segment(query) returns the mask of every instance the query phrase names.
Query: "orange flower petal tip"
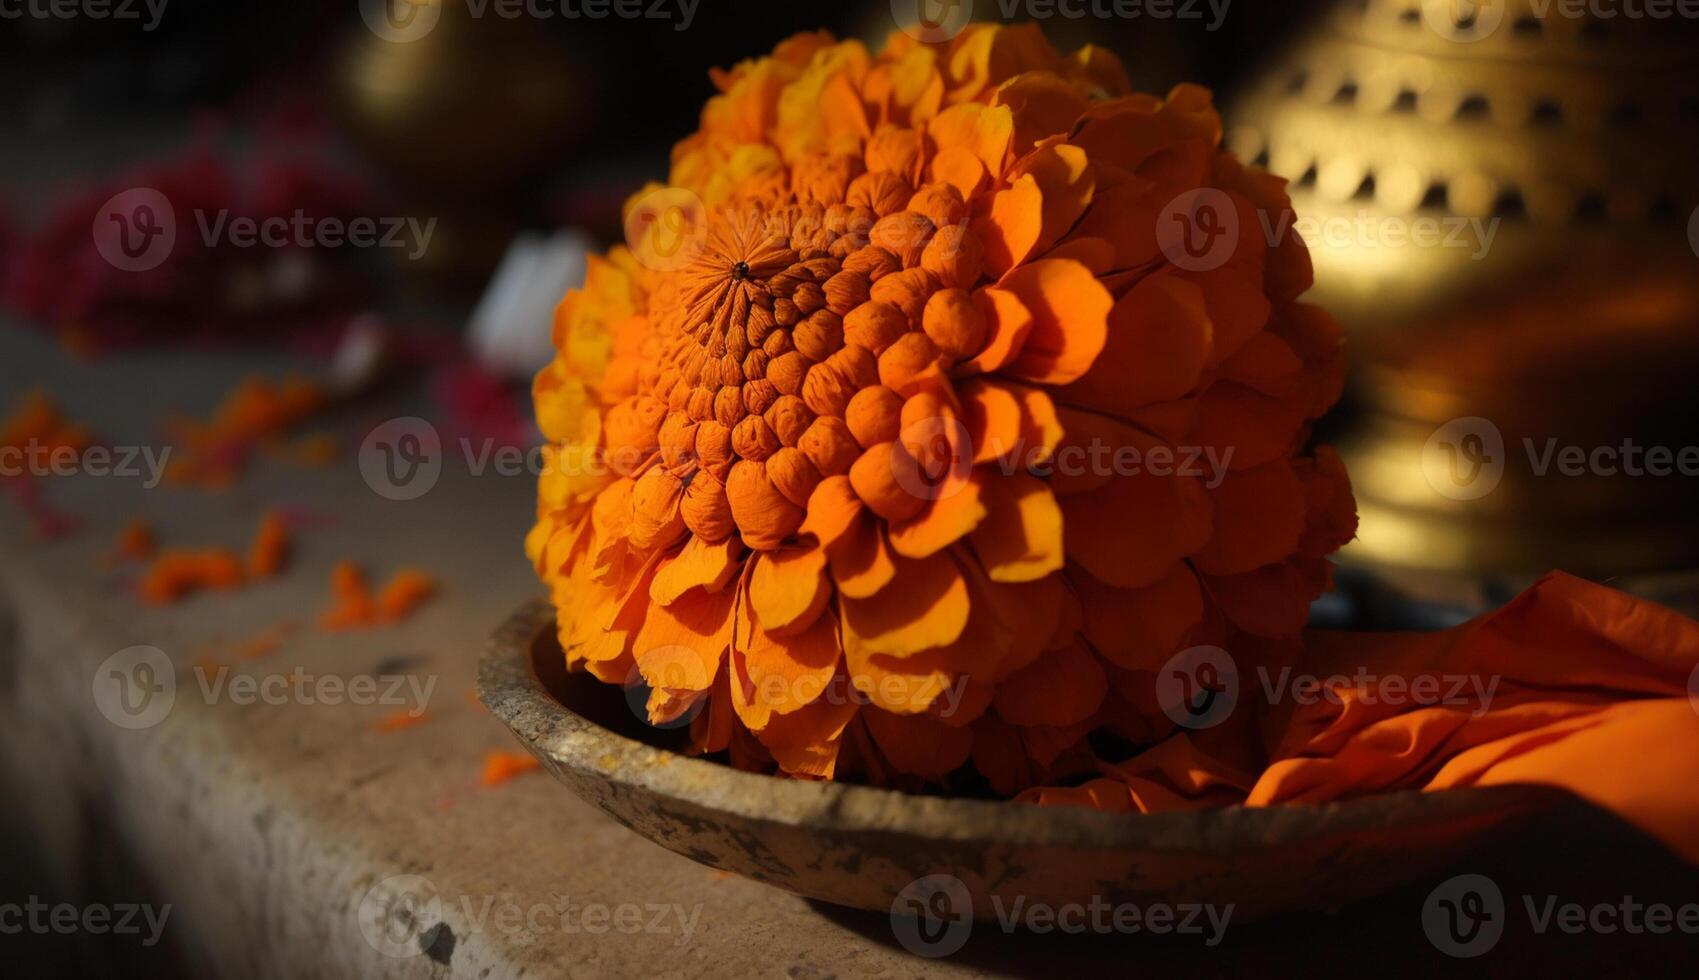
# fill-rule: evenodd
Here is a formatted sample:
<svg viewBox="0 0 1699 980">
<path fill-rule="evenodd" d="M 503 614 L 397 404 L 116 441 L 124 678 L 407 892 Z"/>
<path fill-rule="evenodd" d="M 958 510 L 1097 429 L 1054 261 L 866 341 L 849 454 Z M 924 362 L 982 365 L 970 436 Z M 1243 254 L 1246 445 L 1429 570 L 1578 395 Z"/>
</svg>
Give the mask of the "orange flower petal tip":
<svg viewBox="0 0 1699 980">
<path fill-rule="evenodd" d="M 501 750 L 495 750 L 488 753 L 485 758 L 481 778 L 482 784 L 487 787 L 493 787 L 501 785 L 520 775 L 539 769 L 541 764 L 535 757 L 528 754 Z"/>
</svg>

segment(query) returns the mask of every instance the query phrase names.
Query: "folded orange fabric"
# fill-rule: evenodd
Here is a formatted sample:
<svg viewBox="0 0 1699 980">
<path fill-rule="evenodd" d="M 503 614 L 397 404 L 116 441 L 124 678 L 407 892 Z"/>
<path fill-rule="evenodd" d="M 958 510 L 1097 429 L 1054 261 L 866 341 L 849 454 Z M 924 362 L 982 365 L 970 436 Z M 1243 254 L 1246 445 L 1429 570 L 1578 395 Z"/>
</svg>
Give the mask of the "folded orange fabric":
<svg viewBox="0 0 1699 980">
<path fill-rule="evenodd" d="M 1265 712 L 1244 711 L 1219 728 L 1180 734 L 1083 786 L 1030 791 L 1027 800 L 1146 812 L 1233 804 L 1313 803 L 1394 790 L 1435 790 L 1518 783 L 1557 786 L 1617 814 L 1699 864 L 1699 696 L 1689 692 L 1699 660 L 1699 622 L 1644 600 L 1561 573 L 1550 573 L 1505 607 L 1447 631 L 1422 634 L 1310 633 L 1302 649 L 1264 649 L 1240 665 L 1242 707 L 1269 691 L 1270 677 L 1335 677 L 1330 696 L 1279 699 Z M 1442 678 L 1459 685 L 1460 696 L 1422 699 L 1384 697 L 1387 679 Z"/>
</svg>

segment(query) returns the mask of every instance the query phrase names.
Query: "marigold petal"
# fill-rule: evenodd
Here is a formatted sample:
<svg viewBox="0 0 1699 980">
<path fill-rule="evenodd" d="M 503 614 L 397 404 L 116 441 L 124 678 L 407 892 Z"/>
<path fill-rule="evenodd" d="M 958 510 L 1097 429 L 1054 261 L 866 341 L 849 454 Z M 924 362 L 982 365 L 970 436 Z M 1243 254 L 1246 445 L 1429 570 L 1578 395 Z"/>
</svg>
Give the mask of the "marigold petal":
<svg viewBox="0 0 1699 980">
<path fill-rule="evenodd" d="M 711 543 L 692 535 L 677 555 L 662 562 L 650 586 L 650 597 L 659 605 L 669 605 L 690 589 L 701 588 L 711 593 L 721 591 L 741 568 L 742 544 L 734 537 L 718 543 Z"/>
<path fill-rule="evenodd" d="M 827 556 L 821 548 L 784 549 L 756 554 L 748 588 L 750 605 L 760 630 L 772 638 L 804 631 L 814 624 L 826 606 L 830 591 L 830 584 L 825 573 Z"/>
<path fill-rule="evenodd" d="M 757 737 L 783 771 L 794 775 L 833 779 L 845 729 L 858 714 L 859 705 L 851 699 L 823 697 L 787 714 L 773 714 Z M 834 687 L 844 685 L 833 680 Z"/>
<path fill-rule="evenodd" d="M 1004 278 L 1002 285 L 1015 295 L 1033 316 L 1033 326 L 1018 357 L 1006 370 L 1019 377 L 1043 383 L 1066 384 L 1085 374 L 1102 351 L 1107 337 L 1107 317 L 1114 303 L 1110 295 L 1085 266 L 1070 260 L 1044 259 L 1024 265 Z"/>
<path fill-rule="evenodd" d="M 1011 109 L 1014 126 L 1013 142 L 1015 153 L 1025 153 L 1036 143 L 1052 135 L 1069 133 L 1089 102 L 1078 90 L 1056 74 L 1043 71 L 1034 71 L 1021 74 L 1003 83 L 998 89 L 993 99 L 993 105 L 1006 105 Z"/>
<path fill-rule="evenodd" d="M 964 147 L 952 147 L 938 151 L 932 160 L 930 173 L 933 179 L 948 183 L 956 188 L 965 199 L 971 199 L 987 181 L 987 172 L 984 164 L 972 151 Z"/>
<path fill-rule="evenodd" d="M 953 556 L 945 551 L 920 559 L 895 557 L 896 579 L 874 599 L 858 599 L 846 595 L 842 601 L 845 645 L 873 653 L 901 657 L 954 643 L 967 624 L 970 605 L 965 580 Z"/>
<path fill-rule="evenodd" d="M 1097 711 L 1107 692 L 1107 679 L 1103 669 L 1091 652 L 1082 645 L 1075 643 L 1047 653 L 1031 664 L 1011 675 L 998 685 L 994 701 L 999 716 L 1012 723 L 1024 726 L 1066 726 L 1086 721 Z"/>
<path fill-rule="evenodd" d="M 760 613 L 754 609 L 754 594 L 751 590 L 749 608 L 739 622 L 738 656 L 742 661 L 743 675 L 751 686 L 744 692 L 748 704 L 761 708 L 759 714 L 788 714 L 828 694 L 828 686 L 837 672 L 841 653 L 836 617 L 828 611 L 816 615 L 808 626 L 791 635 L 781 636 L 767 630 L 758 623 Z M 830 692 L 833 697 L 841 696 L 842 692 Z"/>
<path fill-rule="evenodd" d="M 1060 396 L 1069 403 L 1126 417 L 1146 405 L 1179 398 L 1196 388 L 1211 350 L 1213 331 L 1201 292 L 1195 285 L 1176 276 L 1159 273 L 1146 278 L 1115 303 L 1108 316 L 1107 340 L 1100 357 L 1082 377 L 1068 387 Z"/>
<path fill-rule="evenodd" d="M 1084 615 L 1083 632 L 1096 651 L 1115 665 L 1128 670 L 1155 671 L 1179 650 L 1185 635 L 1201 620 L 1204 610 L 1202 590 L 1189 564 L 1177 561 L 1166 574 L 1149 585 L 1138 589 L 1118 589 L 1104 584 L 1079 569 L 1070 572 L 1069 579 L 1080 596 Z"/>
<path fill-rule="evenodd" d="M 1035 318 L 1018 296 L 1005 289 L 988 287 L 977 291 L 972 296 L 984 312 L 989 325 L 987 341 L 983 349 L 970 359 L 957 365 L 951 373 L 959 377 L 1000 371 L 1014 362 L 1027 342 L 1035 324 Z"/>
<path fill-rule="evenodd" d="M 984 493 L 988 514 L 970 538 L 991 580 L 1001 582 L 1022 582 L 1035 580 L 1061 569 L 1064 562 L 1062 509 L 1045 483 L 1025 473 L 1013 473 L 988 480 Z"/>
<path fill-rule="evenodd" d="M 953 727 L 928 717 L 917 715 L 898 715 L 869 706 L 861 714 L 874 741 L 891 765 L 901 772 L 922 777 L 943 777 L 966 763 L 972 749 L 972 728 Z"/>
<path fill-rule="evenodd" d="M 733 613 L 737 589 L 722 589 L 719 593 L 689 592 L 668 606 L 650 604 L 635 638 L 633 653 L 642 676 L 650 688 L 679 692 L 705 692 L 712 684 L 732 639 Z"/>
<path fill-rule="evenodd" d="M 865 506 L 855 494 L 848 477 L 840 475 L 823 479 L 809 499 L 806 517 L 798 530 L 799 534 L 812 535 L 823 549 L 831 549 L 852 529 L 857 519 L 863 514 Z"/>
<path fill-rule="evenodd" d="M 1185 475 L 1154 475 L 1145 467 L 1133 474 L 1116 474 L 1094 490 L 1060 496 L 1067 554 L 1104 582 L 1127 589 L 1152 583 L 1168 571 L 1174 562 L 1206 545 L 1212 533 L 1211 503 L 1201 480 Z M 1165 444 L 1129 429 L 1120 445 L 1134 448 L 1143 459 L 1151 459 L 1150 450 Z"/>
<path fill-rule="evenodd" d="M 896 577 L 896 566 L 885 536 L 883 525 L 870 513 L 863 509 L 829 551 L 828 556 L 833 580 L 839 592 L 844 596 L 861 599 L 874 597 Z"/>
<path fill-rule="evenodd" d="M 953 149 L 966 149 L 983 164 L 987 172 L 994 176 L 1001 175 L 1010 148 L 1014 130 L 1013 114 L 1007 106 L 989 106 L 977 103 L 963 103 L 944 110 L 928 122 L 928 131 L 939 150 L 940 156 Z M 963 190 L 964 198 L 969 196 L 968 190 Z"/>
<path fill-rule="evenodd" d="M 983 246 L 984 268 L 994 276 L 1000 277 L 1028 258 L 1038 244 L 1043 230 L 1043 197 L 1036 180 L 1030 175 L 1021 175 L 1006 189 L 997 191 L 979 211 L 970 225 L 970 230 Z"/>
<path fill-rule="evenodd" d="M 962 477 L 952 474 L 936 489 L 937 495 L 923 512 L 908 520 L 891 526 L 889 539 L 892 549 L 898 554 L 911 558 L 923 558 L 938 552 L 973 532 L 988 513 L 982 499 L 985 473 L 974 469 Z"/>
<path fill-rule="evenodd" d="M 1235 575 L 1284 559 L 1297 551 L 1305 523 L 1306 501 L 1303 487 L 1289 462 L 1277 460 L 1268 464 L 1228 474 L 1219 486 L 1210 491 L 1214 529 L 1210 542 L 1192 555 L 1192 563 L 1206 575 Z"/>
</svg>

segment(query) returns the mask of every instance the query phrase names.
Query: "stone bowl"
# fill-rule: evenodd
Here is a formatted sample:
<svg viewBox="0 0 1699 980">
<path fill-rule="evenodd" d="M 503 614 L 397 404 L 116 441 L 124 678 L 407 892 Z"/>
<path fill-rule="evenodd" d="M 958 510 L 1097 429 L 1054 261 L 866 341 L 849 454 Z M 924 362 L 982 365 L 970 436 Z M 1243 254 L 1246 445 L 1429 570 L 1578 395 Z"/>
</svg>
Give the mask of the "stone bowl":
<svg viewBox="0 0 1699 980">
<path fill-rule="evenodd" d="M 493 636 L 479 666 L 479 697 L 558 781 L 633 831 L 685 857 L 826 902 L 878 911 L 906 908 L 919 887 L 936 892 L 942 880 L 959 908 L 970 901 L 974 917 L 988 921 L 1019 899 L 1058 907 L 1097 901 L 1141 906 L 1232 903 L 1235 923 L 1290 910 L 1330 908 L 1443 871 L 1568 797 L 1539 787 L 1494 787 L 1430 793 L 1400 792 L 1336 803 L 1141 815 L 916 795 L 857 785 L 788 780 L 743 771 L 676 751 L 686 731 L 660 731 L 642 723 L 621 690 L 565 668 L 550 605 L 540 598 L 524 605 Z"/>
</svg>

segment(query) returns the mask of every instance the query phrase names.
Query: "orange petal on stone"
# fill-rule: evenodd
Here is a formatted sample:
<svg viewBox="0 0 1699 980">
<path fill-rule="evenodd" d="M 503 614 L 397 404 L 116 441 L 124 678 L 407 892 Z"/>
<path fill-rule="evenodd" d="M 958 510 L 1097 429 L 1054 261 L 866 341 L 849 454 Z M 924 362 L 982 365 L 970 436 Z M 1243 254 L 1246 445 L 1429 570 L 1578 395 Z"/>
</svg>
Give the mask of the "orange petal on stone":
<svg viewBox="0 0 1699 980">
<path fill-rule="evenodd" d="M 1180 649 L 1180 643 L 1203 616 L 1203 595 L 1196 576 L 1187 562 L 1176 562 L 1169 572 L 1151 585 L 1135 590 L 1118 589 L 1105 585 L 1080 569 L 1070 571 L 1069 578 L 1080 597 L 1083 610 L 1085 636 L 1099 654 L 1116 665 L 1129 670 L 1156 671 Z"/>
<path fill-rule="evenodd" d="M 1011 186 L 992 195 L 988 204 L 981 208 L 970 225 L 970 230 L 983 245 L 984 269 L 995 277 L 1000 277 L 1026 259 L 1038 244 L 1043 228 L 1043 197 L 1036 180 L 1030 175 L 1023 175 L 1014 181 Z"/>
<path fill-rule="evenodd" d="M 645 682 L 652 688 L 673 691 L 705 691 L 712 683 L 732 638 L 733 612 L 737 589 L 723 589 L 717 593 L 688 593 L 668 606 L 650 605 L 635 639 L 633 652 Z"/>
<path fill-rule="evenodd" d="M 903 773 L 932 778 L 945 776 L 966 763 L 972 748 L 972 729 L 967 727 L 953 727 L 926 716 L 893 714 L 870 706 L 861 713 L 876 744 L 894 768 Z"/>
<path fill-rule="evenodd" d="M 1147 277 L 1115 303 L 1108 316 L 1108 334 L 1103 351 L 1089 371 L 1059 394 L 1065 402 L 1125 417 L 1145 405 L 1179 398 L 1196 388 L 1211 349 L 1213 333 L 1202 295 L 1195 285 L 1176 276 L 1159 273 Z"/>
<path fill-rule="evenodd" d="M 1106 341 L 1108 315 L 1114 303 L 1110 295 L 1085 266 L 1073 261 L 1047 259 L 1033 262 L 1014 270 L 1001 282 L 1033 316 L 1033 326 L 1018 357 L 1006 370 L 1016 376 L 1043 383 L 1065 384 L 1085 375 L 1100 354 Z"/>
<path fill-rule="evenodd" d="M 839 592 L 848 597 L 863 599 L 875 596 L 894 579 L 896 572 L 895 562 L 885 538 L 883 524 L 872 514 L 863 510 L 828 552 L 832 578 Z"/>
<path fill-rule="evenodd" d="M 1202 574 L 1220 576 L 1244 573 L 1284 559 L 1296 552 L 1305 527 L 1306 499 L 1303 487 L 1288 460 L 1280 460 L 1230 474 L 1210 493 L 1213 507 L 1214 532 L 1209 542 L 1192 556 L 1193 563 Z"/>
<path fill-rule="evenodd" d="M 1096 712 L 1107 692 L 1107 680 L 1104 670 L 1092 653 L 1081 644 L 1075 643 L 1045 654 L 1033 663 L 1006 678 L 997 688 L 994 703 L 999 716 L 1014 724 L 1025 726 L 1066 726 L 1084 722 Z"/>
<path fill-rule="evenodd" d="M 856 495 L 847 476 L 839 475 L 823 479 L 809 499 L 806 517 L 798 530 L 800 534 L 813 535 L 822 548 L 831 549 L 852 529 L 856 521 L 865 510 L 865 506 Z"/>
<path fill-rule="evenodd" d="M 650 596 L 659 605 L 669 605 L 690 589 L 702 588 L 709 592 L 719 592 L 741 568 L 742 545 L 735 537 L 713 545 L 693 535 L 676 556 L 663 562 L 650 585 Z"/>
<path fill-rule="evenodd" d="M 954 643 L 966 626 L 970 607 L 966 583 L 954 557 L 945 551 L 923 559 L 895 558 L 896 576 L 892 583 L 873 599 L 857 599 L 846 595 L 843 600 L 845 645 L 872 653 L 902 657 Z"/>
<path fill-rule="evenodd" d="M 1023 582 L 1038 579 L 1062 568 L 1064 562 L 1063 543 L 1063 515 L 1055 497 L 1044 482 L 1025 473 L 992 476 L 988 481 L 984 493 L 988 515 L 972 534 L 971 541 L 991 580 L 1001 582 Z"/>
<path fill-rule="evenodd" d="M 818 547 L 805 549 L 784 549 L 756 554 L 748 588 L 751 607 L 760 631 L 775 637 L 801 632 L 814 624 L 826 606 L 830 591 L 830 584 L 825 573 L 827 557 L 824 550 Z"/>
<path fill-rule="evenodd" d="M 889 538 L 892 549 L 898 554 L 910 558 L 925 558 L 945 548 L 973 532 L 988 513 L 982 499 L 985 473 L 975 468 L 963 476 L 952 473 L 935 489 L 936 497 L 923 512 L 908 520 L 891 525 Z"/>
<path fill-rule="evenodd" d="M 1026 343 L 1035 323 L 1033 315 L 1015 294 L 1004 289 L 989 287 L 976 291 L 973 295 L 975 301 L 985 313 L 989 328 L 989 338 L 984 348 L 972 358 L 957 365 L 952 372 L 957 377 L 1000 371 L 1014 361 Z"/>
</svg>

